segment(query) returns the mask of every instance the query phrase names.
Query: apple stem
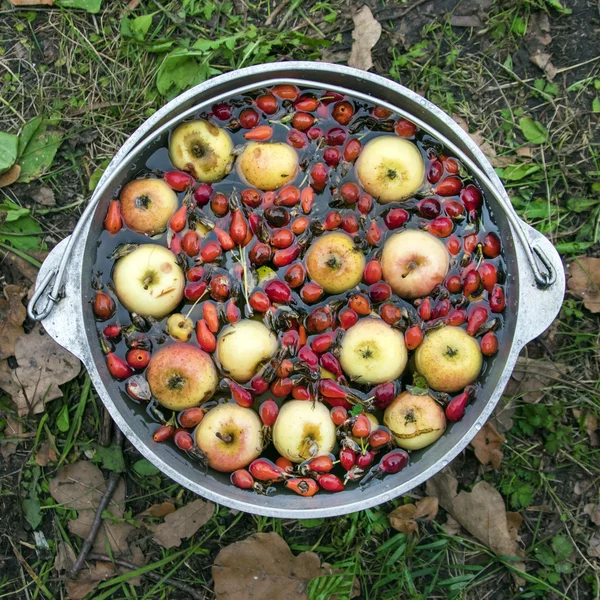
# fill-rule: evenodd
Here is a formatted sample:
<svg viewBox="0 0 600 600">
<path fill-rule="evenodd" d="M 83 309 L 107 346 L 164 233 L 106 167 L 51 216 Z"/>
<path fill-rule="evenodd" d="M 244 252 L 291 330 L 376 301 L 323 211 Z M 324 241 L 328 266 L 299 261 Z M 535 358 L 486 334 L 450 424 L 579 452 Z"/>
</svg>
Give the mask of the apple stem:
<svg viewBox="0 0 600 600">
<path fill-rule="evenodd" d="M 219 439 L 225 443 L 229 444 L 233 441 L 233 437 L 229 434 L 224 435 L 219 432 L 214 433 Z"/>
<path fill-rule="evenodd" d="M 249 303 L 248 288 L 248 270 L 246 257 L 245 248 L 240 245 L 239 248 L 240 257 L 237 261 L 241 264 L 243 271 L 243 278 L 244 288 L 243 292 L 246 303 L 251 316 L 253 313 L 252 309 Z"/>
</svg>

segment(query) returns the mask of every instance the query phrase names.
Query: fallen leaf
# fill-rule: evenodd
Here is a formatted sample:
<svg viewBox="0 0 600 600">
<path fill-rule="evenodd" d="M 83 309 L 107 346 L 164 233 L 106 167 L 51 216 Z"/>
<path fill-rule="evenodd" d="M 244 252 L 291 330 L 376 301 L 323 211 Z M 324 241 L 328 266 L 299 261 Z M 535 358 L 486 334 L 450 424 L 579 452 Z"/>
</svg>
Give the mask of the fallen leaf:
<svg viewBox="0 0 600 600">
<path fill-rule="evenodd" d="M 529 57 L 531 62 L 538 67 L 544 71 L 548 80 L 552 81 L 558 72 L 555 66 L 552 64 L 551 59 L 552 55 L 548 53 L 545 53 L 538 49 L 536 52 Z"/>
<path fill-rule="evenodd" d="M 45 206 L 55 206 L 56 204 L 55 196 L 53 190 L 47 186 L 42 186 L 29 195 L 35 202 Z"/>
<path fill-rule="evenodd" d="M 564 381 L 565 377 L 573 368 L 573 367 L 560 363 L 554 363 L 549 361 L 532 359 L 525 357 L 518 357 L 517 361 L 505 390 L 504 394 L 508 396 L 520 396 L 526 402 L 531 403 L 535 403 L 542 399 L 544 395 L 544 390 L 553 386 L 556 381 Z"/>
<path fill-rule="evenodd" d="M 22 439 L 23 435 L 23 426 L 21 422 L 15 419 L 10 414 L 6 414 L 6 419 L 7 423 L 2 432 L 2 439 L 4 443 L 0 447 L 0 453 L 5 459 L 16 452 L 18 440 Z M 5 441 L 7 440 L 15 440 L 13 441 Z"/>
<path fill-rule="evenodd" d="M 516 149 L 515 153 L 520 157 L 525 158 L 533 158 L 534 154 L 533 149 L 534 151 L 533 147 L 529 146 L 523 146 L 521 147 Z"/>
<path fill-rule="evenodd" d="M 453 15 L 450 20 L 450 24 L 455 27 L 470 28 L 478 28 L 478 29 L 483 27 L 483 23 L 479 17 L 475 15 L 467 15 L 463 16 L 457 15 Z"/>
<path fill-rule="evenodd" d="M 529 18 L 526 35 L 526 39 L 530 41 L 536 41 L 543 46 L 546 46 L 550 44 L 552 40 L 552 36 L 550 34 L 550 24 L 548 14 L 542 11 L 531 13 Z"/>
<path fill-rule="evenodd" d="M 505 396 L 502 396 L 492 415 L 491 420 L 496 428 L 497 431 L 501 433 L 507 433 L 513 426 L 513 417 L 516 410 L 516 404 L 512 400 L 512 399 Z"/>
<path fill-rule="evenodd" d="M 45 441 L 40 447 L 36 454 L 34 458 L 35 462 L 40 466 L 45 467 L 51 462 L 57 461 L 56 453 L 49 441 Z"/>
<path fill-rule="evenodd" d="M 36 280 L 39 269 L 23 258 L 11 252 L 7 252 L 2 257 L 3 262 L 11 272 L 13 276 L 22 278 L 33 284 Z M 33 251 L 29 250 L 26 254 L 42 263 L 49 253 L 46 251 Z"/>
<path fill-rule="evenodd" d="M 163 517 L 176 511 L 175 505 L 171 502 L 167 501 L 162 503 L 152 505 L 147 509 L 135 517 L 137 518 L 145 516 L 149 516 L 157 518 Z"/>
<path fill-rule="evenodd" d="M 105 562 L 97 562 L 93 564 L 86 563 L 75 580 L 67 579 L 66 584 L 67 596 L 69 600 L 81 600 L 97 587 L 101 581 L 105 581 L 113 577 L 115 573 L 115 569 L 112 564 Z"/>
<path fill-rule="evenodd" d="M 500 493 L 485 481 L 478 482 L 473 488 L 471 492 L 462 491 L 457 493 L 458 482 L 456 478 L 449 474 L 441 472 L 427 482 L 426 490 L 428 495 L 438 497 L 441 506 L 455 518 L 468 532 L 498 555 L 509 556 L 520 556 L 522 552 L 515 540 L 511 538 L 507 516 L 506 506 Z M 512 564 L 517 568 L 525 572 L 525 563 L 519 561 Z"/>
<path fill-rule="evenodd" d="M 595 525 L 600 526 L 600 504 L 590 504 L 585 505 L 583 512 L 591 517 L 590 518 Z"/>
<path fill-rule="evenodd" d="M 588 550 L 588 556 L 595 558 L 600 558 L 600 533 L 595 532 L 590 539 Z"/>
<path fill-rule="evenodd" d="M 0 175 L 0 188 L 9 186 L 18 180 L 19 176 L 20 176 L 21 168 L 18 164 L 14 164 L 9 170 L 1 174 Z"/>
<path fill-rule="evenodd" d="M 415 504 L 405 504 L 394 509 L 388 516 L 389 521 L 391 526 L 398 531 L 407 535 L 418 531 L 418 525 L 415 519 L 417 508 Z"/>
<path fill-rule="evenodd" d="M 348 65 L 360 69 L 367 70 L 373 67 L 371 51 L 380 38 L 382 30 L 382 26 L 375 20 L 369 7 L 365 5 L 358 12 L 353 15 L 354 27 L 352 35 L 353 42 L 350 56 L 348 60 Z"/>
<path fill-rule="evenodd" d="M 592 447 L 596 447 L 600 446 L 600 436 L 598 435 L 598 431 L 599 425 L 597 417 L 588 411 L 585 416 L 584 423 L 585 428 L 588 435 L 590 439 L 590 444 Z"/>
<path fill-rule="evenodd" d="M 78 511 L 78 517 L 68 522 L 69 531 L 83 538 L 87 537 L 97 509 L 101 499 L 106 489 L 106 482 L 100 469 L 87 461 L 79 461 L 61 469 L 55 478 L 50 481 L 50 493 L 54 500 L 65 507 L 74 509 Z M 132 524 L 104 519 L 103 524 L 94 543 L 94 551 L 106 554 L 108 544 L 114 554 L 124 554 L 128 552 L 127 537 L 136 529 Z M 120 479 L 107 510 L 116 519 L 122 519 L 124 515 L 125 493 L 125 481 Z"/>
<path fill-rule="evenodd" d="M 457 535 L 461 531 L 461 527 L 459 523 L 448 513 L 446 523 L 443 524 L 442 527 L 447 534 L 452 535 Z"/>
<path fill-rule="evenodd" d="M 332 569 L 321 566 L 319 556 L 312 552 L 304 552 L 295 557 L 286 542 L 276 533 L 256 533 L 245 540 L 230 545 L 222 549 L 217 556 L 212 567 L 216 600 L 263 600 L 267 598 L 284 598 L 288 600 L 307 600 L 307 585 L 314 578 L 332 574 Z"/>
<path fill-rule="evenodd" d="M 581 256 L 573 260 L 568 266 L 568 275 L 567 286 L 573 293 L 582 298 L 584 306 L 593 313 L 600 313 L 600 258 Z"/>
<path fill-rule="evenodd" d="M 194 535 L 198 529 L 210 520 L 214 513 L 215 508 L 214 504 L 198 499 L 175 511 L 166 515 L 163 523 L 149 527 L 153 533 L 154 541 L 165 548 L 179 547 L 183 539 L 187 539 Z"/>
<path fill-rule="evenodd" d="M 418 524 L 416 519 L 423 518 L 427 521 L 433 520 L 437 514 L 439 505 L 437 497 L 424 497 L 415 504 L 406 504 L 398 507 L 388 514 L 388 518 L 390 523 L 393 528 L 402 533 L 409 534 L 418 531 Z"/>
<path fill-rule="evenodd" d="M 513 159 L 506 156 L 498 157 L 496 151 L 492 145 L 486 140 L 484 138 L 481 131 L 478 131 L 469 135 L 488 159 L 494 168 L 502 168 L 514 163 Z"/>
<path fill-rule="evenodd" d="M 475 452 L 476 457 L 482 465 L 491 464 L 494 469 L 499 468 L 504 455 L 501 447 L 506 438 L 498 432 L 492 423 L 488 422 L 484 426 L 476 435 L 471 442 Z"/>
<path fill-rule="evenodd" d="M 63 541 L 59 541 L 57 545 L 57 550 L 53 566 L 56 571 L 60 573 L 63 571 L 68 571 L 72 567 L 76 560 L 76 554 L 70 545 Z"/>
<path fill-rule="evenodd" d="M 15 370 L 10 369 L 5 361 L 0 364 L 0 387 L 10 395 L 17 406 L 19 415 L 23 416 L 31 413 L 35 414 L 43 412 L 46 403 L 63 395 L 58 385 L 68 382 L 78 375 L 81 367 L 79 360 L 58 344 L 47 334 L 38 322 L 30 333 L 19 336 L 15 344 L 15 356 L 18 366 Z"/>
<path fill-rule="evenodd" d="M 523 522 L 523 518 L 521 514 L 517 512 L 512 512 L 508 511 L 506 515 L 508 531 L 510 538 L 514 541 L 520 541 L 519 531 L 521 526 Z"/>
<path fill-rule="evenodd" d="M 468 124 L 465 119 L 456 113 L 453 113 L 452 116 L 453 120 L 467 133 L 469 132 L 469 128 Z"/>
<path fill-rule="evenodd" d="M 15 354 L 15 347 L 16 341 L 24 332 L 22 325 L 27 315 L 26 308 L 22 301 L 27 294 L 26 288 L 19 285 L 6 285 L 3 290 L 4 298 L 0 298 L 0 361 Z"/>
</svg>

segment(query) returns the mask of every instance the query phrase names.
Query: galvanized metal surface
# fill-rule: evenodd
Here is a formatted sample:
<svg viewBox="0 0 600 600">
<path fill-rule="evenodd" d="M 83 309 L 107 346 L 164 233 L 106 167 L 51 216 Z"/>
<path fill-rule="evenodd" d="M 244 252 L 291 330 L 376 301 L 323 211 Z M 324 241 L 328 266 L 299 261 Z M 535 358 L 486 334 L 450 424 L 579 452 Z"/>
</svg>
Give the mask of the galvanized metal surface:
<svg viewBox="0 0 600 600">
<path fill-rule="evenodd" d="M 44 327 L 54 339 L 82 360 L 98 393 L 118 426 L 140 452 L 171 478 L 204 497 L 236 509 L 258 514 L 288 518 L 308 518 L 340 515 L 374 506 L 407 492 L 435 474 L 462 451 L 486 421 L 500 397 L 523 345 L 543 332 L 551 323 L 559 311 L 564 293 L 564 274 L 560 258 L 551 243 L 542 235 L 521 221 L 522 239 L 505 223 L 505 250 L 514 262 L 512 288 L 519 291 L 509 302 L 510 322 L 514 331 L 510 348 L 501 349 L 494 370 L 486 376 L 490 383 L 484 387 L 485 397 L 479 397 L 462 421 L 453 425 L 439 441 L 428 449 L 413 454 L 410 466 L 400 473 L 375 482 L 364 489 L 354 488 L 335 495 L 320 494 L 310 499 L 280 493 L 265 497 L 237 489 L 229 483 L 227 478 L 216 474 L 205 475 L 176 450 L 152 441 L 142 415 L 132 415 L 109 375 L 97 348 L 94 325 L 89 323 L 92 314 L 84 300 L 88 295 L 90 251 L 102 220 L 95 218 L 82 223 L 78 239 L 72 239 L 72 253 L 66 264 L 64 286 L 61 291 L 62 298 L 43 321 Z M 493 189 L 497 204 L 505 213 L 496 215 L 501 221 L 512 208 L 510 200 L 494 170 L 476 145 L 449 116 L 417 94 L 382 77 L 354 69 L 321 63 L 289 62 L 257 66 L 220 76 L 192 89 L 173 100 L 142 125 L 127 141 L 115 156 L 100 181 L 91 203 L 99 203 L 102 215 L 107 204 L 112 181 L 116 181 L 126 173 L 126 166 L 150 138 L 164 126 L 168 128 L 174 119 L 196 111 L 200 104 L 238 93 L 241 88 L 258 87 L 271 80 L 298 80 L 309 85 L 313 82 L 328 89 L 337 86 L 348 88 L 354 95 L 366 95 L 379 103 L 387 103 L 432 126 L 480 169 Z M 529 263 L 527 244 L 540 248 L 557 276 L 555 282 L 546 289 L 540 289 Z M 38 277 L 39 285 L 57 270 L 70 241 L 68 237 L 54 249 L 43 264 Z"/>
</svg>

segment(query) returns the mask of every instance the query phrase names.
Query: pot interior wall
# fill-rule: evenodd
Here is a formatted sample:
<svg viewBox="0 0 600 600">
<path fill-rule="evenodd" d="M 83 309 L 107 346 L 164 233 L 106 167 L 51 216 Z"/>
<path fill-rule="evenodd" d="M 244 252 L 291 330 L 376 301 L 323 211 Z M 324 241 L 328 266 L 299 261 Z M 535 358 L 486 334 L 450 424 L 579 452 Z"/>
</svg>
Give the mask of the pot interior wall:
<svg viewBox="0 0 600 600">
<path fill-rule="evenodd" d="M 125 160 L 129 165 L 112 183 L 101 198 L 88 234 L 82 271 L 83 306 L 86 325 L 85 335 L 91 348 L 91 354 L 105 386 L 122 416 L 130 424 L 136 439 L 131 439 L 138 448 L 143 445 L 165 472 L 199 494 L 251 512 L 281 516 L 310 517 L 312 511 L 328 509 L 330 514 L 341 514 L 355 510 L 352 505 L 371 499 L 371 505 L 385 501 L 409 490 L 426 476 L 431 476 L 449 461 L 444 457 L 458 446 L 464 447 L 475 432 L 469 430 L 477 423 L 483 410 L 495 391 L 512 346 L 517 313 L 518 289 L 518 268 L 512 232 L 502 209 L 490 191 L 484 188 L 486 199 L 491 209 L 502 238 L 507 270 L 509 274 L 506 287 L 505 336 L 491 369 L 484 374 L 481 391 L 463 420 L 450 426 L 444 436 L 432 446 L 421 451 L 411 453 L 410 465 L 400 473 L 372 483 L 362 489 L 355 487 L 334 495 L 319 494 L 310 500 L 279 491 L 267 497 L 240 490 L 229 483 L 229 476 L 210 471 L 205 473 L 182 453 L 169 445 L 154 443 L 148 429 L 151 420 L 142 405 L 136 405 L 120 391 L 108 372 L 98 339 L 90 302 L 92 295 L 91 279 L 98 239 L 109 202 L 118 195 L 120 189 L 156 149 L 167 145 L 167 133 L 163 133 Z M 276 69 L 269 77 L 303 78 L 321 82 L 325 89 L 337 85 L 373 95 L 373 101 L 382 100 L 407 111 L 426 121 L 445 135 L 476 162 L 459 133 L 452 130 L 420 104 L 387 87 L 339 73 L 318 71 L 306 73 L 285 71 L 282 66 L 281 75 Z M 248 75 L 243 82 L 229 79 L 178 106 L 165 122 L 189 108 L 225 92 L 235 93 L 237 87 L 256 81 L 258 88 L 265 79 L 265 74 Z"/>
</svg>

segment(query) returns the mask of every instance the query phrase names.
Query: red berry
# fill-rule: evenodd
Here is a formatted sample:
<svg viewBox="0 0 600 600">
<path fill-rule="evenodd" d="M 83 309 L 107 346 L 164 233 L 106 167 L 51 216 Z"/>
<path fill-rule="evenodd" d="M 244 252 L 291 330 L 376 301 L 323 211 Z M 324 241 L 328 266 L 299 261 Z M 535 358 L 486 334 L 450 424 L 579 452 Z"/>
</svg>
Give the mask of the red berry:
<svg viewBox="0 0 600 600">
<path fill-rule="evenodd" d="M 366 265 L 363 274 L 363 279 L 366 283 L 370 285 L 374 284 L 378 282 L 382 279 L 382 268 L 378 260 L 370 260 Z"/>
<path fill-rule="evenodd" d="M 447 278 L 445 282 L 445 286 L 450 293 L 456 294 L 461 292 L 463 288 L 463 284 L 461 278 L 457 275 L 452 275 Z"/>
<path fill-rule="evenodd" d="M 287 270 L 284 276 L 285 281 L 289 284 L 290 287 L 294 289 L 301 286 L 304 282 L 306 277 L 306 269 L 302 263 L 298 262 L 290 266 Z"/>
<path fill-rule="evenodd" d="M 462 204 L 454 200 L 448 200 L 444 202 L 444 210 L 447 215 L 451 218 L 455 220 L 461 218 L 465 210 Z"/>
<path fill-rule="evenodd" d="M 291 290 L 287 283 L 278 280 L 270 280 L 265 286 L 264 290 L 269 299 L 273 302 L 285 304 L 290 302 L 292 298 Z"/>
<path fill-rule="evenodd" d="M 238 469 L 231 474 L 230 480 L 232 484 L 241 489 L 251 489 L 255 486 L 255 482 L 251 474 L 245 469 Z"/>
<path fill-rule="evenodd" d="M 470 184 L 461 190 L 460 194 L 460 198 L 464 205 L 467 211 L 472 212 L 477 211 L 480 207 L 482 203 L 482 195 L 479 189 L 473 184 Z"/>
<path fill-rule="evenodd" d="M 228 213 L 229 209 L 229 205 L 227 197 L 224 194 L 218 193 L 211 200 L 211 209 L 217 217 L 223 217 Z"/>
<path fill-rule="evenodd" d="M 339 312 L 338 317 L 341 329 L 347 330 L 354 325 L 355 325 L 358 320 L 358 316 L 356 312 L 350 308 L 346 307 Z"/>
<path fill-rule="evenodd" d="M 193 407 L 185 410 L 178 415 L 178 421 L 181 427 L 188 428 L 193 428 L 197 426 L 202 420 L 204 416 L 204 410 L 200 407 Z"/>
<path fill-rule="evenodd" d="M 298 110 L 309 112 L 316 110 L 319 105 L 319 100 L 315 97 L 304 94 L 298 98 L 294 104 L 294 107 Z"/>
<path fill-rule="evenodd" d="M 278 110 L 279 106 L 277 101 L 275 97 L 271 95 L 260 95 L 256 100 L 256 104 L 259 109 L 264 113 L 269 115 L 274 114 Z"/>
<path fill-rule="evenodd" d="M 431 233 L 437 237 L 442 238 L 447 237 L 453 232 L 454 226 L 453 222 L 450 218 L 441 216 L 436 218 L 427 225 L 427 230 Z"/>
<path fill-rule="evenodd" d="M 127 352 L 126 357 L 126 361 L 132 368 L 140 370 L 146 368 L 150 360 L 150 353 L 146 350 L 134 348 Z"/>
<path fill-rule="evenodd" d="M 352 138 L 347 143 L 344 149 L 343 156 L 344 160 L 352 164 L 358 157 L 362 148 L 362 144 L 358 139 Z"/>
<path fill-rule="evenodd" d="M 417 130 L 417 126 L 412 123 L 404 118 L 400 118 L 396 123 L 394 128 L 397 135 L 401 137 L 410 138 L 415 136 Z"/>
<path fill-rule="evenodd" d="M 439 201 L 434 198 L 426 198 L 418 202 L 417 208 L 420 214 L 424 217 L 429 219 L 433 219 L 439 216 L 441 212 L 441 206 Z"/>
<path fill-rule="evenodd" d="M 358 221 L 355 214 L 351 213 L 346 213 L 343 217 L 341 225 L 342 229 L 352 236 L 356 235 L 358 233 L 359 229 Z M 375 228 L 377 223 L 373 222 L 367 234 L 367 241 L 371 242 L 374 236 L 371 232 L 372 227 L 375 226 Z M 381 236 L 379 233 L 379 240 Z"/>
<path fill-rule="evenodd" d="M 276 402 L 271 399 L 268 399 L 261 404 L 259 408 L 259 415 L 262 421 L 265 426 L 270 427 L 274 424 L 277 418 L 278 414 L 279 408 Z"/>
<path fill-rule="evenodd" d="M 174 441 L 177 447 L 185 451 L 190 451 L 194 446 L 194 442 L 192 437 L 189 432 L 184 429 L 180 429 L 175 432 L 174 437 Z"/>
<path fill-rule="evenodd" d="M 414 350 L 419 346 L 423 339 L 423 333 L 421 329 L 418 325 L 413 325 L 406 330 L 405 335 L 405 340 L 406 346 L 408 350 Z"/>
<path fill-rule="evenodd" d="M 469 399 L 469 392 L 463 392 L 457 396 L 452 399 L 446 407 L 445 412 L 446 416 L 449 421 L 454 422 L 459 421 L 464 416 L 466 407 L 468 403 Z"/>
<path fill-rule="evenodd" d="M 300 149 L 305 148 L 308 144 L 308 140 L 306 134 L 296 129 L 292 129 L 288 131 L 286 136 L 286 140 L 289 144 L 295 148 Z"/>
<path fill-rule="evenodd" d="M 394 382 L 388 382 L 377 385 L 372 391 L 371 394 L 374 398 L 374 407 L 379 410 L 387 408 L 396 397 L 396 386 Z"/>
<path fill-rule="evenodd" d="M 485 307 L 480 304 L 472 306 L 468 314 L 467 321 L 467 328 L 466 330 L 469 335 L 474 336 L 482 325 L 485 323 L 488 317 L 488 311 Z"/>
<path fill-rule="evenodd" d="M 501 249 L 501 245 L 499 237 L 495 233 L 491 232 L 485 235 L 482 245 L 483 254 L 487 257 L 492 258 L 497 257 L 500 253 Z"/>
<path fill-rule="evenodd" d="M 327 474 L 317 475 L 317 481 L 318 485 L 324 490 L 331 493 L 335 493 L 343 491 L 345 488 L 342 480 L 334 474 L 330 473 L 325 473 Z"/>
<path fill-rule="evenodd" d="M 311 342 L 311 346 L 314 351 L 320 354 L 327 352 L 331 346 L 335 335 L 333 331 L 316 336 Z"/>
<path fill-rule="evenodd" d="M 345 143 L 347 135 L 346 131 L 340 127 L 331 128 L 326 134 L 325 139 L 327 145 L 332 146 L 341 146 Z"/>
<path fill-rule="evenodd" d="M 308 478 L 292 478 L 294 479 L 289 479 L 284 482 L 284 486 L 290 489 L 298 494 L 302 496 L 309 497 L 313 496 L 319 491 L 319 487 L 317 483 L 313 480 Z"/>
<path fill-rule="evenodd" d="M 496 267 L 492 264 L 488 262 L 484 262 L 478 267 L 478 272 L 480 276 L 482 284 L 485 290 L 491 293 L 494 287 L 498 280 L 498 276 Z"/>
<path fill-rule="evenodd" d="M 176 171 L 169 171 L 164 174 L 164 178 L 166 182 L 173 190 L 181 192 L 187 189 L 192 186 L 195 181 L 193 177 L 187 173 Z"/>
<path fill-rule="evenodd" d="M 292 473 L 294 468 L 294 465 L 289 459 L 279 456 L 275 462 L 276 465 L 286 473 Z"/>
<path fill-rule="evenodd" d="M 369 287 L 368 293 L 372 302 L 376 303 L 380 303 L 385 301 L 390 298 L 392 294 L 392 290 L 389 284 L 385 282 L 379 282 Z"/>
<path fill-rule="evenodd" d="M 479 274 L 475 269 L 471 270 L 465 275 L 464 280 L 463 292 L 466 297 L 470 296 L 474 294 L 479 290 L 481 283 L 481 279 Z"/>
<path fill-rule="evenodd" d="M 310 114 L 303 112 L 298 112 L 293 115 L 292 121 L 292 126 L 296 129 L 303 132 L 309 129 L 313 125 L 315 118 Z"/>
<path fill-rule="evenodd" d="M 365 215 L 369 213 L 372 207 L 373 201 L 371 196 L 367 194 L 361 194 L 357 204 L 358 209 L 361 214 Z"/>
<path fill-rule="evenodd" d="M 109 339 L 118 337 L 119 336 L 121 332 L 121 328 L 117 325 L 109 325 L 104 328 L 103 333 L 105 337 Z"/>
<path fill-rule="evenodd" d="M 399 449 L 395 449 L 383 456 L 379 464 L 380 469 L 385 473 L 389 474 L 393 474 L 397 473 L 405 467 L 408 463 L 409 458 L 407 452 Z"/>
<path fill-rule="evenodd" d="M 343 468 L 348 471 L 355 465 L 356 459 L 356 453 L 352 450 L 348 448 L 341 448 L 339 455 L 340 462 Z"/>
<path fill-rule="evenodd" d="M 449 313 L 445 321 L 446 324 L 452 326 L 459 326 L 466 322 L 467 318 L 467 312 L 465 308 L 453 308 Z"/>
<path fill-rule="evenodd" d="M 341 224 L 342 220 L 342 214 L 336 211 L 328 213 L 323 224 L 323 228 L 328 231 L 338 228 Z"/>
<path fill-rule="evenodd" d="M 203 206 L 208 203 L 213 192 L 213 189 L 211 185 L 207 183 L 201 183 L 194 191 L 194 199 L 198 206 Z"/>
<path fill-rule="evenodd" d="M 163 442 L 172 437 L 175 432 L 175 428 L 170 425 L 160 425 L 153 435 L 153 440 L 158 443 Z"/>
<path fill-rule="evenodd" d="M 388 211 L 384 216 L 384 222 L 389 230 L 393 230 L 398 228 L 405 224 L 409 220 L 410 214 L 405 210 L 400 208 L 396 208 Z"/>
<path fill-rule="evenodd" d="M 303 301 L 309 304 L 317 302 L 322 296 L 324 292 L 323 288 L 319 285 L 312 282 L 305 285 L 302 289 L 300 295 Z"/>
<path fill-rule="evenodd" d="M 306 465 L 310 471 L 317 473 L 327 473 L 332 470 L 334 466 L 333 461 L 331 457 L 327 455 L 323 455 L 314 458 Z"/>
<path fill-rule="evenodd" d="M 497 337 L 493 331 L 488 331 L 481 339 L 481 350 L 483 354 L 487 356 L 491 356 L 497 353 L 498 349 L 498 341 Z"/>
<path fill-rule="evenodd" d="M 336 406 L 331 409 L 331 418 L 335 425 L 339 426 L 347 420 L 348 416 L 348 411 L 344 407 L 340 406 Z"/>
<path fill-rule="evenodd" d="M 257 112 L 252 108 L 246 108 L 239 114 L 238 120 L 241 126 L 246 129 L 252 129 L 258 125 L 259 120 L 259 116 Z"/>
<path fill-rule="evenodd" d="M 461 246 L 460 240 L 456 236 L 452 236 L 447 240 L 446 245 L 448 251 L 451 255 L 456 256 L 460 250 Z"/>
<path fill-rule="evenodd" d="M 252 247 L 248 255 L 250 262 L 258 266 L 262 266 L 271 260 L 272 252 L 271 248 L 268 244 L 257 241 Z"/>
<path fill-rule="evenodd" d="M 379 428 L 370 433 L 368 440 L 369 444 L 372 448 L 379 448 L 391 442 L 391 434 L 387 430 Z"/>
<path fill-rule="evenodd" d="M 372 451 L 364 451 L 359 454 L 356 459 L 356 466 L 364 470 L 372 463 L 376 455 L 376 453 Z"/>
<path fill-rule="evenodd" d="M 451 306 L 450 300 L 447 298 L 443 298 L 437 302 L 435 306 L 432 311 L 432 319 L 437 319 L 445 316 L 449 313 Z"/>
<path fill-rule="evenodd" d="M 313 166 L 310 172 L 310 184 L 313 189 L 318 192 L 323 191 L 326 185 L 328 176 L 328 172 L 326 166 L 322 163 L 318 163 Z"/>
<path fill-rule="evenodd" d="M 294 239 L 294 235 L 290 229 L 285 228 L 277 231 L 275 233 L 271 238 L 271 245 L 276 248 L 281 249 L 287 248 L 292 245 Z"/>
<path fill-rule="evenodd" d="M 257 458 L 249 465 L 248 469 L 251 475 L 256 479 L 260 481 L 279 481 L 283 479 L 284 471 L 270 460 L 263 458 Z"/>
<path fill-rule="evenodd" d="M 341 159 L 341 154 L 339 149 L 334 147 L 329 147 L 324 151 L 323 155 L 323 159 L 326 164 L 331 168 L 335 168 L 339 163 Z"/>
<path fill-rule="evenodd" d="M 394 305 L 390 303 L 385 303 L 380 307 L 379 311 L 380 315 L 385 322 L 390 325 L 393 325 L 399 321 L 402 317 L 400 309 Z"/>
<path fill-rule="evenodd" d="M 430 163 L 427 168 L 427 181 L 431 184 L 437 184 L 443 174 L 443 164 L 437 159 L 433 159 Z"/>
<path fill-rule="evenodd" d="M 352 182 L 348 182 L 343 184 L 340 188 L 340 194 L 342 198 L 346 203 L 350 204 L 354 204 L 358 201 L 360 194 L 360 190 L 357 184 Z"/>
<path fill-rule="evenodd" d="M 462 187 L 462 181 L 458 177 L 450 176 L 452 177 L 447 177 L 439 182 L 437 186 L 434 189 L 435 193 L 441 196 L 453 196 L 459 193 Z"/>
<path fill-rule="evenodd" d="M 195 231 L 189 231 L 183 236 L 182 243 L 182 249 L 188 256 L 193 257 L 199 253 L 200 249 L 200 239 L 198 235 Z"/>
<path fill-rule="evenodd" d="M 95 295 L 92 308 L 97 320 L 102 321 L 108 320 L 114 313 L 116 309 L 115 303 L 108 294 L 98 291 Z"/>
<path fill-rule="evenodd" d="M 356 418 L 352 428 L 352 436 L 359 438 L 363 438 L 368 437 L 371 430 L 371 423 L 365 414 L 359 414 Z"/>
<path fill-rule="evenodd" d="M 498 313 L 503 311 L 505 307 L 505 297 L 503 288 L 499 285 L 495 285 L 489 297 L 489 303 L 492 313 Z"/>
</svg>

